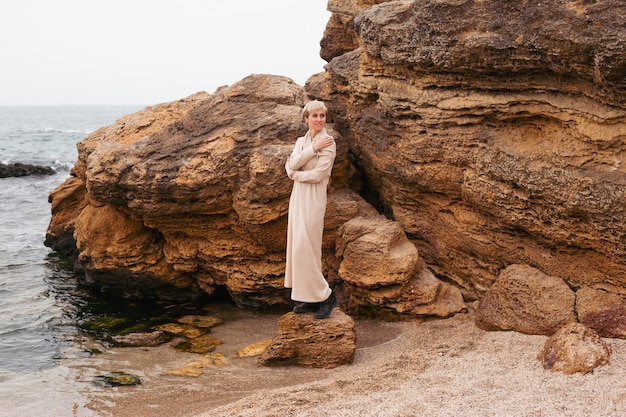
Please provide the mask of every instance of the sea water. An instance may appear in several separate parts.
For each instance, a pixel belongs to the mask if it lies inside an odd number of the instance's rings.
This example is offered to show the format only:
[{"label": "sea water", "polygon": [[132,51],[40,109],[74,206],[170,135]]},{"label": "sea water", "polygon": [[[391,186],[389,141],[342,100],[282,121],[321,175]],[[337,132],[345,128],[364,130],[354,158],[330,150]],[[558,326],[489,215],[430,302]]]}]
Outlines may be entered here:
[{"label": "sea water", "polygon": [[0,107],[0,163],[22,163],[48,166],[57,171],[55,175],[0,178],[0,416],[92,416],[91,412],[86,408],[80,391],[85,385],[75,379],[71,365],[72,360],[88,354],[80,340],[83,336],[76,326],[77,315],[83,302],[76,279],[67,267],[63,265],[64,260],[43,244],[51,215],[48,196],[53,189],[66,180],[77,158],[76,144],[95,129],[112,123],[121,116],[135,112],[143,106],[21,106],[17,107]]}]

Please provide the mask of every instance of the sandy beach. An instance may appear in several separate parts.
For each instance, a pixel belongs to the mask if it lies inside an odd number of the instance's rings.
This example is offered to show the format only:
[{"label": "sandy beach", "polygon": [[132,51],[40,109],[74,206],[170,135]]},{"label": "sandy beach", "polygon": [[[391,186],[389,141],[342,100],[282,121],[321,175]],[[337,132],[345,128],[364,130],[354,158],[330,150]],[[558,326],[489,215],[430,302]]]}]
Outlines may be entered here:
[{"label": "sandy beach", "polygon": [[206,369],[197,377],[168,375],[164,373],[196,360],[198,355],[177,352],[168,344],[153,348],[114,348],[77,366],[84,381],[101,373],[121,370],[141,376],[143,383],[136,386],[109,388],[86,384],[83,394],[88,397],[88,408],[98,416],[203,417],[228,416],[254,417],[315,416],[370,416],[374,417],[445,416],[626,416],[626,341],[606,338],[613,349],[610,365],[597,368],[593,373],[568,375],[543,369],[537,357],[547,338],[511,332],[486,332],[475,327],[470,313],[443,320],[389,323],[365,320],[356,321],[357,348],[353,364],[332,369],[313,369],[294,367],[266,367],[258,365],[255,357],[237,358],[236,353],[241,347],[275,336],[277,315],[257,315],[241,311],[211,332],[225,342],[215,350],[228,358],[228,365]]}]

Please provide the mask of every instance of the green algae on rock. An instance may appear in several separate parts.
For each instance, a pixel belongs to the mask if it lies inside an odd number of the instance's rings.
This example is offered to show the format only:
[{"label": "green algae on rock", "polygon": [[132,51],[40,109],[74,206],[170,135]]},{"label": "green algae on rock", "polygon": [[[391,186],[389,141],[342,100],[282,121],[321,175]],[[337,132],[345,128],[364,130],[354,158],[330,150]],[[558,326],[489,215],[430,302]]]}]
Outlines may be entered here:
[{"label": "green algae on rock", "polygon": [[107,374],[96,376],[93,381],[96,385],[113,387],[120,386],[124,386],[137,385],[142,383],[141,378],[135,375],[120,371],[115,371]]}]

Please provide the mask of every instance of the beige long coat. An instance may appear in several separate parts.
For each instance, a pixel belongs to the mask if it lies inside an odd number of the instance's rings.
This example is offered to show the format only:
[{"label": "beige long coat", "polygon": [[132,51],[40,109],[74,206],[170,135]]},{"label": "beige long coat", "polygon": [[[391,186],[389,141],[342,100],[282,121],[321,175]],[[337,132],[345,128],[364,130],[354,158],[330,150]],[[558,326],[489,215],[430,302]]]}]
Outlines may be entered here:
[{"label": "beige long coat", "polygon": [[324,128],[312,139],[309,132],[304,136],[297,139],[295,146],[285,167],[288,175],[294,182],[289,205],[286,256],[285,287],[292,289],[291,298],[296,301],[313,303],[325,301],[331,295],[331,290],[322,273],[321,251],[325,212],[327,201],[327,189],[336,153],[336,146],[335,142],[315,153],[311,145],[318,139],[329,135]]}]

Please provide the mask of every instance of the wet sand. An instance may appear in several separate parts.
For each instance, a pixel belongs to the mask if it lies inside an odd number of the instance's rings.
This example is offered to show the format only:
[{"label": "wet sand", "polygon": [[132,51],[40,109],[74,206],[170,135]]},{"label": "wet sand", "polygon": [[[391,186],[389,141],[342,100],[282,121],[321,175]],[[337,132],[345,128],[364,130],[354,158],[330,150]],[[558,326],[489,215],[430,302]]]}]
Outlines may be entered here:
[{"label": "wet sand", "polygon": [[93,376],[112,371],[124,371],[141,376],[143,383],[136,386],[108,388],[86,383],[83,393],[88,399],[87,407],[98,416],[203,417],[228,416],[254,417],[313,416],[374,416],[378,417],[441,416],[626,416],[626,340],[606,339],[613,348],[610,365],[598,368],[593,373],[568,375],[544,370],[537,358],[547,338],[510,332],[487,332],[476,328],[470,315],[459,315],[450,319],[422,322],[400,322],[356,321],[357,347],[353,364],[331,369],[314,369],[294,367],[265,367],[258,365],[256,357],[236,358],[237,349],[274,336],[279,315],[257,315],[241,312],[212,330],[212,335],[225,341],[215,351],[227,356],[230,364],[216,368],[205,368],[199,377],[167,375],[163,372],[178,368],[196,359],[199,355],[176,352],[169,343],[153,348],[114,348],[99,356],[85,361],[77,367],[84,381],[90,380]]}]

